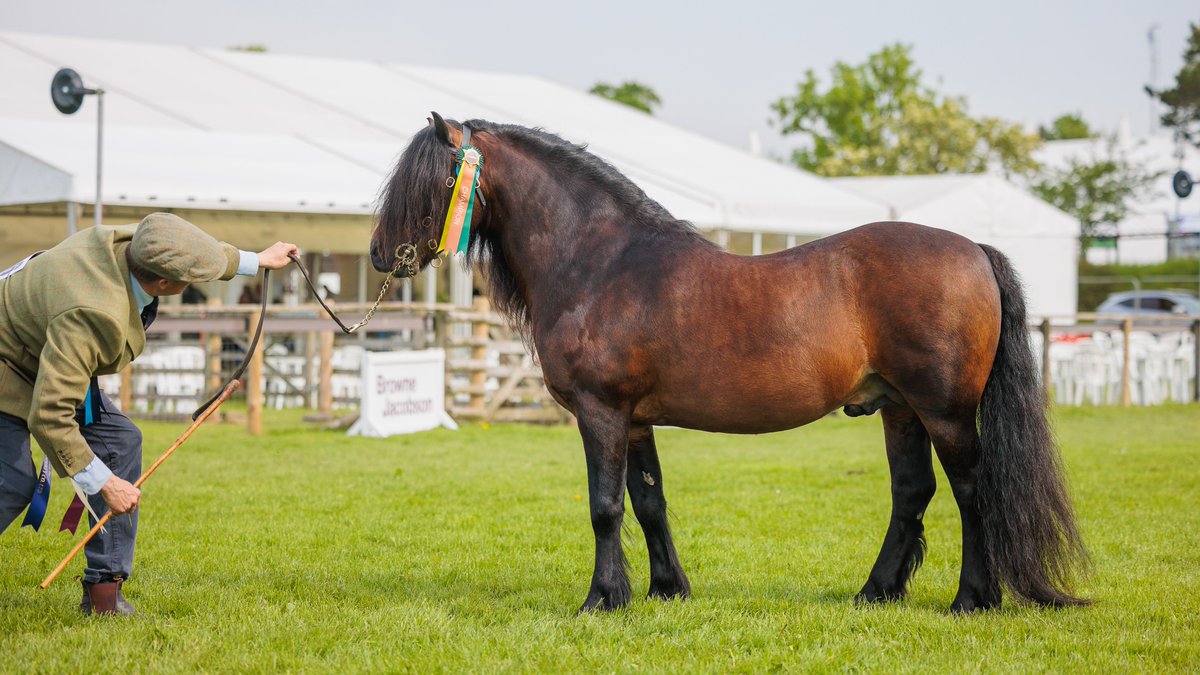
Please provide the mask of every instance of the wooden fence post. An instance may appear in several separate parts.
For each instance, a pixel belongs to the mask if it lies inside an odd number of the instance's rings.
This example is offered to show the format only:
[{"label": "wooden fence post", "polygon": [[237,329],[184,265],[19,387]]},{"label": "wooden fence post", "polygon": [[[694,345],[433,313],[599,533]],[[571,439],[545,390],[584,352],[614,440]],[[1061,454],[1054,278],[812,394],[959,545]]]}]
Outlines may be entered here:
[{"label": "wooden fence post", "polygon": [[1042,371],[1043,385],[1046,395],[1048,401],[1052,400],[1051,380],[1050,348],[1052,337],[1050,319],[1045,317],[1041,322],[1042,344]]},{"label": "wooden fence post", "polygon": [[304,339],[305,348],[303,380],[305,394],[303,403],[303,407],[312,408],[316,402],[316,380],[314,376],[317,366],[314,362],[317,352],[317,332],[307,332]]},{"label": "wooden fence post", "polygon": [[322,416],[332,416],[332,382],[333,366],[332,359],[333,355],[334,335],[333,331],[324,331],[319,334],[319,364],[318,391],[318,411]]},{"label": "wooden fence post", "polygon": [[220,335],[216,334],[210,334],[207,339],[206,343],[208,379],[207,388],[208,391],[216,391],[222,386],[222,362],[221,357],[222,339]]},{"label": "wooden fence post", "polygon": [[1126,318],[1123,322],[1123,339],[1122,392],[1122,407],[1131,407],[1131,347],[1130,343],[1131,339],[1132,319]]},{"label": "wooden fence post", "polygon": [[[223,384],[221,356],[222,339],[219,334],[209,333],[205,345],[206,353],[207,377],[207,391],[217,391]],[[218,309],[222,304],[220,297],[213,297],[208,299],[206,304],[213,309]]]},{"label": "wooden fence post", "polygon": [[[257,436],[262,434],[262,413],[264,400],[262,387],[264,344],[260,342],[250,360],[246,374],[247,430],[252,435]],[[252,327],[256,326],[262,310],[257,310],[249,316],[247,327],[252,335]]]},{"label": "wooden fence post", "polygon": [[480,315],[474,319],[472,330],[472,354],[471,358],[477,368],[471,374],[470,379],[471,391],[469,405],[473,412],[481,419],[486,415],[485,392],[487,380],[487,371],[486,366],[488,350],[487,344],[489,335],[490,324],[487,316],[490,311],[490,304],[486,297],[479,296],[474,299],[474,312]]},{"label": "wooden fence post", "polygon": [[1200,320],[1196,320],[1193,324],[1194,359],[1193,402],[1200,402]]},{"label": "wooden fence post", "polygon": [[133,366],[130,364],[120,372],[120,384],[119,399],[121,412],[127,416],[131,415],[132,411],[133,393]]}]

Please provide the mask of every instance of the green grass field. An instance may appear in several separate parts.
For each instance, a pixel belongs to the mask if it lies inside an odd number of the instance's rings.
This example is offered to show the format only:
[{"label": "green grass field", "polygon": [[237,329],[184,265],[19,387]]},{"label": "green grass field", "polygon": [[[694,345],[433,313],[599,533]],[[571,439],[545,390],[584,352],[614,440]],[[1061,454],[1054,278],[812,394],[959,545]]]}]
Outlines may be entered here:
[{"label": "green grass field", "polygon": [[[793,432],[750,438],[661,429],[658,438],[680,557],[693,585],[693,600],[667,603],[643,599],[649,579],[645,543],[629,508],[625,540],[636,598],[625,611],[574,617],[588,589],[593,555],[582,448],[574,429],[478,425],[385,440],[360,439],[305,427],[294,412],[267,416],[267,434],[252,439],[238,425],[206,425],[146,484],[135,575],[125,588],[141,614],[131,620],[77,615],[82,557],[47,592],[35,588],[73,544],[67,533],[10,529],[0,537],[0,671],[520,671],[651,672],[728,671],[1096,672],[1197,671],[1200,662],[1200,407],[1146,409],[1059,409],[1056,420],[1084,533],[1096,565],[1081,589],[1096,605],[1055,612],[1007,602],[1001,610],[961,618],[944,613],[956,590],[960,546],[958,514],[943,474],[925,522],[930,551],[903,604],[861,607],[851,603],[878,551],[889,514],[888,478],[879,419],[830,418]],[[183,424],[146,423],[146,456],[150,462],[184,430]],[[59,482],[47,519],[56,525],[67,499]]]}]

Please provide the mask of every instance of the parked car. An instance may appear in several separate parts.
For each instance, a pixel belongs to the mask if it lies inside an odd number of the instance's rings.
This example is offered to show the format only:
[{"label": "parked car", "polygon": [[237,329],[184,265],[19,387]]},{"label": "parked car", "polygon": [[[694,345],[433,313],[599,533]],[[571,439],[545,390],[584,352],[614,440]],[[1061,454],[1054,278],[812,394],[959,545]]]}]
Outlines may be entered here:
[{"label": "parked car", "polygon": [[[1143,291],[1130,291],[1111,294],[1097,307],[1096,312],[1106,314],[1135,315],[1134,325],[1139,327],[1150,326],[1185,326],[1184,322],[1161,320],[1168,318],[1200,318],[1200,301],[1192,294],[1181,291],[1147,290]],[[1099,323],[1114,323],[1112,320]]]}]

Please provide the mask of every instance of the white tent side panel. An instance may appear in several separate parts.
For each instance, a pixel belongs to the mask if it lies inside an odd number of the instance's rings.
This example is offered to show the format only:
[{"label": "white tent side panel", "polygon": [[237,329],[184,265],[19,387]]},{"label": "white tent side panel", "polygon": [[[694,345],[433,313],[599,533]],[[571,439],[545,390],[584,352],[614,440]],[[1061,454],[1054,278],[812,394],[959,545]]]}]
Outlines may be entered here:
[{"label": "white tent side panel", "polygon": [[1078,252],[1078,226],[1071,218],[1031,196],[994,178],[982,178],[925,204],[899,213],[900,218],[956,232],[979,243],[993,246],[1008,256],[1024,283],[1028,316],[1067,316],[1077,312]]},{"label": "white tent side panel", "polygon": [[66,201],[71,198],[72,178],[70,174],[42,160],[0,141],[0,205],[48,203]]}]

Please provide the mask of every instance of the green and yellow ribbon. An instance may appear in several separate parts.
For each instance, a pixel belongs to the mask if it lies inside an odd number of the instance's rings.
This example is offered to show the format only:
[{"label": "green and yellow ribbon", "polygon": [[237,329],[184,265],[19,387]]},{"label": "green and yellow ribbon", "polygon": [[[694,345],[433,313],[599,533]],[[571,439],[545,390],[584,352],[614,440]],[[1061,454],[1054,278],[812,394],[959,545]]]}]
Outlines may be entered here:
[{"label": "green and yellow ribbon", "polygon": [[482,166],[482,155],[478,149],[473,146],[468,145],[461,148],[458,153],[459,165],[452,193],[451,203],[445,219],[442,237],[437,251],[439,255],[453,247],[455,254],[466,254],[470,236],[470,228],[477,185]]}]

